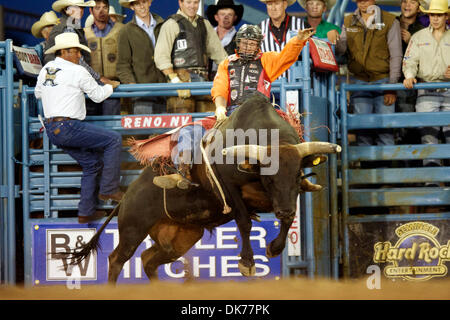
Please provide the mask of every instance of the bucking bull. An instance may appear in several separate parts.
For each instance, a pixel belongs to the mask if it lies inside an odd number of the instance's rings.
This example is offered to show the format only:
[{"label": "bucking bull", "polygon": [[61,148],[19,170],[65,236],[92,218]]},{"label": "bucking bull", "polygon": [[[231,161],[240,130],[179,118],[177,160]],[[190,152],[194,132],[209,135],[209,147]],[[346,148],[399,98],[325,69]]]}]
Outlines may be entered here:
[{"label": "bucking bull", "polygon": [[[309,167],[322,163],[327,159],[325,154],[341,152],[339,145],[323,142],[301,142],[299,135],[293,127],[280,117],[268,99],[258,92],[252,96],[226,120],[222,124],[213,135],[207,135],[208,145],[205,149],[217,151],[211,153],[217,160],[220,149],[222,161],[211,161],[209,168],[213,169],[213,174],[208,173],[208,165],[203,161],[199,164],[194,164],[191,170],[192,179],[199,186],[190,186],[187,190],[175,189],[161,189],[152,183],[153,179],[158,173],[152,167],[146,167],[137,179],[130,184],[122,200],[107,218],[102,226],[88,243],[68,254],[72,264],[78,263],[89,255],[92,250],[97,250],[100,235],[112,218],[118,213],[119,244],[109,256],[109,268],[108,281],[115,283],[124,265],[132,256],[142,241],[149,235],[155,243],[141,254],[144,271],[150,280],[156,278],[158,266],[175,261],[186,253],[203,235],[205,227],[208,231],[235,218],[242,240],[239,267],[242,274],[246,276],[254,275],[256,270],[250,239],[252,220],[258,212],[274,212],[281,223],[280,233],[269,245],[266,250],[266,256],[271,257],[279,256],[284,248],[288,231],[294,219],[296,208],[296,200],[299,192],[312,191],[304,182],[302,168]],[[248,144],[249,137],[245,143],[236,144],[236,135],[231,141],[225,141],[230,129],[244,131],[264,132],[265,136],[257,134],[257,144]],[[225,214],[227,208],[232,209]]]}]

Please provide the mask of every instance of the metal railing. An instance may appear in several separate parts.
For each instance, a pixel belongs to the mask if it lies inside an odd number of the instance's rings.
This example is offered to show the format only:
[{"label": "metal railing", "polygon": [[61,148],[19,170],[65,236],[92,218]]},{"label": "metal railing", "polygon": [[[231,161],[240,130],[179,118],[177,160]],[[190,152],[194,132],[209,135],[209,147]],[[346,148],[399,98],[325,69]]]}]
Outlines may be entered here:
[{"label": "metal railing", "polygon": [[[340,90],[342,154],[341,170],[342,174],[342,201],[343,255],[344,275],[349,276],[349,224],[382,221],[404,221],[450,219],[450,212],[428,213],[378,214],[350,213],[350,208],[367,207],[422,206],[443,206],[450,205],[450,188],[445,186],[429,188],[423,183],[433,181],[450,182],[450,168],[445,166],[433,168],[427,167],[385,168],[363,169],[350,167],[351,162],[366,161],[388,161],[419,160],[439,158],[444,159],[450,159],[450,147],[444,143],[432,145],[412,144],[376,146],[351,146],[348,140],[349,132],[360,129],[413,128],[432,126],[448,126],[450,122],[450,112],[437,112],[425,113],[407,112],[387,114],[350,114],[347,110],[347,92],[364,91],[395,90],[406,90],[402,84],[363,85],[357,84],[342,84]],[[415,85],[413,89],[427,89],[450,88],[450,82],[420,83]]]}]

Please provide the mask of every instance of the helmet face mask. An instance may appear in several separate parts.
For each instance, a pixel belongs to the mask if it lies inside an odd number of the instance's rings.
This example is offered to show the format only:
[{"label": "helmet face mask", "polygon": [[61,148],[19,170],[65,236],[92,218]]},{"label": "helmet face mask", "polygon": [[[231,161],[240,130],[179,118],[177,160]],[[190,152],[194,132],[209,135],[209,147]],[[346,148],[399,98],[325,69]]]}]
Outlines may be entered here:
[{"label": "helmet face mask", "polygon": [[259,26],[251,25],[244,24],[239,30],[236,35],[236,39],[237,51],[240,58],[244,60],[251,60],[255,58],[259,51],[261,41],[263,37]]}]

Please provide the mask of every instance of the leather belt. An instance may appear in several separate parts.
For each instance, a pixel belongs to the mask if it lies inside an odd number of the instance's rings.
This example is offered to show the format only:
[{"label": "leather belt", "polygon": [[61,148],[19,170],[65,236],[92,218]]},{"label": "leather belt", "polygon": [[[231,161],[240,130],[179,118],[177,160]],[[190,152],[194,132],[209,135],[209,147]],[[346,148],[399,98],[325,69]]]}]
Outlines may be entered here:
[{"label": "leather belt", "polygon": [[46,122],[50,123],[53,122],[58,122],[63,121],[74,120],[76,120],[69,117],[53,117],[51,118],[46,118]]},{"label": "leather belt", "polygon": [[191,73],[197,74],[204,77],[207,77],[208,73],[206,69],[204,68],[189,68],[187,69],[183,68],[179,68],[175,70],[183,70],[188,72]]}]

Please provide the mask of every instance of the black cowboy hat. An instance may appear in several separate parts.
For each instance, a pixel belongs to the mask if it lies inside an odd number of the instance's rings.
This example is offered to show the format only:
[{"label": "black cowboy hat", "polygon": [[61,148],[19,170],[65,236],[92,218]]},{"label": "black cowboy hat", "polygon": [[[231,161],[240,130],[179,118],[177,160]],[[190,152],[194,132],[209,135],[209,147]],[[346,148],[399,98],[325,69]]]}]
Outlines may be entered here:
[{"label": "black cowboy hat", "polygon": [[242,18],[244,9],[243,5],[235,5],[233,1],[234,0],[219,0],[216,5],[209,5],[206,11],[206,15],[207,17],[210,22],[214,27],[218,25],[218,24],[214,17],[218,10],[221,9],[226,8],[230,8],[234,10],[237,17],[236,21],[234,23],[235,26],[239,23]]}]

